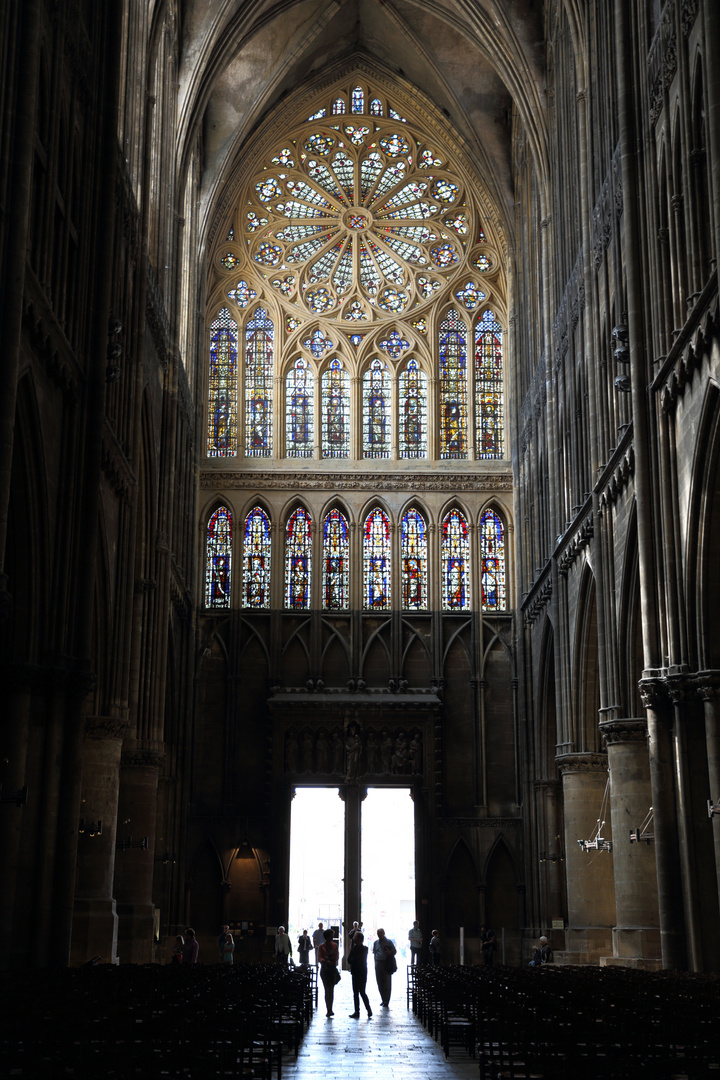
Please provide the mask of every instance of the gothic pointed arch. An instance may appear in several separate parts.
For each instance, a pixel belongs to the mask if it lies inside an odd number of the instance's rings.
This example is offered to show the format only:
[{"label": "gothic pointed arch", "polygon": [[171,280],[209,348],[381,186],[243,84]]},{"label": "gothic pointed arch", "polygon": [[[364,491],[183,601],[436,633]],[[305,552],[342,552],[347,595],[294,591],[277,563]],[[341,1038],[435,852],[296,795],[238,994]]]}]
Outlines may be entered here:
[{"label": "gothic pointed arch", "polygon": [[582,575],[579,594],[578,609],[574,648],[574,736],[577,752],[596,752],[600,749],[599,722],[600,696],[598,660],[597,602],[595,580],[590,568],[586,565]]},{"label": "gothic pointed arch", "polygon": [[445,938],[453,940],[459,938],[459,927],[464,927],[467,937],[478,937],[480,925],[480,912],[479,891],[480,879],[475,858],[465,838],[461,837],[456,841],[448,858],[443,877],[445,901],[444,921]]}]

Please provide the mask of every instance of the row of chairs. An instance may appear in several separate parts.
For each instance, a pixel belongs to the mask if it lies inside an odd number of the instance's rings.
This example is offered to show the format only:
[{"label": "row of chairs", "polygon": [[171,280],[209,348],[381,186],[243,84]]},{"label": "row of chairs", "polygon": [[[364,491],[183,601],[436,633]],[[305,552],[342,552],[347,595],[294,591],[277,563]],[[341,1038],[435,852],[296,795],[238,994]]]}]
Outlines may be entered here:
[{"label": "row of chairs", "polygon": [[305,1031],[314,1011],[314,969],[291,969],[273,965],[118,966],[106,965],[72,970],[22,972],[5,977],[6,1003],[0,1015],[0,1075],[42,1079],[61,1076],[81,1080],[132,1080],[144,1075],[200,1080],[242,1076],[246,1080],[282,1080],[283,1055],[297,1055]]},{"label": "row of chairs", "polygon": [[547,968],[537,970],[498,968],[418,968],[408,970],[408,1004],[449,1057],[453,1046],[478,1059],[481,1080],[593,1080],[652,1077],[663,1080],[720,1080],[720,981],[714,977],[662,973],[650,974],[622,968]]}]

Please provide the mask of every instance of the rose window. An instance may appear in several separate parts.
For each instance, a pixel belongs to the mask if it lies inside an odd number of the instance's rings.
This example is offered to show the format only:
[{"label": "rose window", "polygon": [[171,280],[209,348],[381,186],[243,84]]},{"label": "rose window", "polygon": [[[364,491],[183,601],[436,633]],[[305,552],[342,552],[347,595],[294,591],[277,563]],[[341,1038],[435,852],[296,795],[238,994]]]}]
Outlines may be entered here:
[{"label": "rose window", "polygon": [[239,223],[247,248],[248,260],[279,298],[316,316],[353,323],[395,317],[427,306],[468,267],[466,257],[481,231],[463,181],[439,145],[431,145],[398,115],[389,118],[371,114],[312,118],[287,133],[246,186],[242,219]]}]

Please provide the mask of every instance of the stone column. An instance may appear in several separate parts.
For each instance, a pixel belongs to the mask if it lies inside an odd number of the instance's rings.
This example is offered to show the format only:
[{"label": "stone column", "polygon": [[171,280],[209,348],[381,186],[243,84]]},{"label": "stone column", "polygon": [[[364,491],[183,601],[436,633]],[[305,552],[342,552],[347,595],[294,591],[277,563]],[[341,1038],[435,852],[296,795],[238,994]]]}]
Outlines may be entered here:
[{"label": "stone column", "polygon": [[[720,671],[705,671],[697,675],[697,692],[704,705],[709,790],[707,794],[714,805],[720,803]],[[720,813],[712,816],[713,841],[715,858],[715,867],[718,886],[718,894],[720,898]]]},{"label": "stone column", "polygon": [[[556,954],[556,962],[572,964],[595,963],[612,951],[612,928],[616,923],[612,853],[605,851],[582,851],[576,841],[590,839],[595,835],[607,785],[608,773],[607,755],[598,753],[561,754],[556,760],[561,773],[563,792],[564,837],[568,916],[565,953]],[[608,840],[612,839],[611,822],[607,819],[602,834]]]},{"label": "stone column", "polygon": [[[564,850],[565,842],[560,821],[561,782],[555,778],[535,781],[536,802],[538,819],[538,856],[540,863],[540,923],[547,934],[553,919],[565,919],[564,874]],[[560,931],[553,931],[551,944],[554,951],[564,949],[564,934]]]},{"label": "stone column", "polygon": [[[640,827],[647,816],[651,805],[650,767],[647,746],[647,725],[644,717],[602,721],[599,725],[607,746],[610,780],[610,804],[613,838],[613,857],[616,912],[616,924],[613,930],[613,956],[601,958],[602,965],[615,964],[656,969],[661,965],[660,935],[657,896],[657,876],[654,841],[630,843],[628,830]],[[650,823],[648,833],[654,832]]]},{"label": "stone column", "polygon": [[[98,955],[106,962],[114,962],[117,954],[117,916],[113,890],[121,744],[128,731],[128,722],[110,717],[87,717],[85,724],[81,813],[85,827],[78,840],[77,872],[71,946],[71,964],[81,964]],[[91,824],[102,822],[102,834],[91,835]]]},{"label": "stone column", "polygon": [[152,897],[156,825],[158,776],[164,757],[159,744],[154,748],[137,748],[125,750],[122,755],[118,815],[118,843],[130,837],[135,841],[147,837],[147,850],[130,847],[123,851],[118,851],[115,866],[115,893],[119,920],[118,929],[118,953],[120,962],[148,963],[153,961],[154,908]]}]

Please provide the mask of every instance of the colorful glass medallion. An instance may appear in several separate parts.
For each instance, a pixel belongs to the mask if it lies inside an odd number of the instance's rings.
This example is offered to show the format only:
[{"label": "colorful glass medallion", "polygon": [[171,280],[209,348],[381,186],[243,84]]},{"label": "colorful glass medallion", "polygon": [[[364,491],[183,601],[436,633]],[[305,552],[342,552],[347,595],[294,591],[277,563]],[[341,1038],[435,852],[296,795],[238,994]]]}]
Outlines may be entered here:
[{"label": "colorful glass medallion", "polygon": [[459,213],[449,218],[443,220],[444,225],[456,231],[459,235],[463,236],[467,234],[468,228],[467,219],[465,214]]},{"label": "colorful glass medallion", "polygon": [[322,452],[324,457],[337,458],[345,458],[349,457],[350,407],[350,385],[349,376],[338,359],[334,358],[322,377]]},{"label": "colorful glass medallion", "polygon": [[314,382],[308,361],[301,357],[297,361],[286,377],[285,407],[286,411],[286,455],[292,458],[309,458],[313,456],[314,446]]},{"label": "colorful glass medallion", "polygon": [[390,528],[388,516],[382,509],[376,508],[368,516],[364,524],[363,535],[363,555],[364,609],[371,611],[382,611],[390,609],[391,599],[391,587]]},{"label": "colorful glass medallion", "polygon": [[293,291],[295,284],[295,279],[293,275],[289,275],[284,278],[274,278],[271,283],[273,287],[279,291],[283,296],[288,297]]},{"label": "colorful glass medallion", "polygon": [[398,133],[394,133],[379,140],[379,144],[382,150],[389,156],[393,157],[409,153],[410,147],[404,136]]},{"label": "colorful glass medallion", "polygon": [[431,191],[431,195],[443,203],[448,204],[452,203],[458,197],[459,189],[457,185],[444,178],[440,178],[436,182]]},{"label": "colorful glass medallion", "polygon": [[333,102],[332,109],[332,115],[342,115],[346,113],[346,104],[343,98],[338,98]]},{"label": "colorful glass medallion", "polygon": [[228,234],[226,238],[227,241],[232,241],[235,239],[234,228],[232,225],[229,230]]},{"label": "colorful glass medallion", "polygon": [[302,321],[292,316],[288,316],[286,319],[286,327],[287,331],[291,333],[298,329],[302,325]]},{"label": "colorful glass medallion", "polygon": [[257,297],[256,291],[251,288],[246,281],[241,280],[236,287],[228,292],[228,297],[244,309],[251,301]]},{"label": "colorful glass medallion", "polygon": [[219,506],[212,515],[208,523],[206,538],[205,599],[205,608],[226,609],[230,607],[231,564],[232,554],[232,515],[226,506]]},{"label": "colorful glass medallion", "polygon": [[469,575],[469,543],[467,523],[463,515],[457,510],[452,510],[443,520],[441,530],[442,566],[443,571],[442,590],[442,605],[444,610],[459,611],[468,609],[470,604]]},{"label": "colorful glass medallion", "polygon": [[397,120],[404,123],[408,123],[407,122],[406,118],[402,117],[397,111],[390,107],[389,110],[389,116],[393,119]]},{"label": "colorful glass medallion", "polygon": [[467,384],[466,361],[466,326],[456,311],[452,308],[447,314],[440,327],[439,353],[440,369],[440,458],[445,459],[467,458]]},{"label": "colorful glass medallion", "polygon": [[403,459],[412,459],[425,458],[427,454],[427,380],[425,375],[419,368],[416,359],[410,359],[404,371],[399,376],[399,456]]},{"label": "colorful glass medallion", "polygon": [[348,229],[357,230],[364,230],[368,224],[368,219],[365,215],[359,214],[353,214],[348,217],[346,223]]},{"label": "colorful glass medallion", "polygon": [[268,218],[258,216],[255,212],[252,211],[247,213],[246,218],[246,227],[247,231],[253,232],[262,227],[268,224]]},{"label": "colorful glass medallion", "polygon": [[282,190],[274,177],[268,177],[255,184],[255,189],[261,201],[266,202],[278,197],[282,194]]},{"label": "colorful glass medallion", "polygon": [[254,260],[262,265],[270,267],[275,266],[281,262],[283,253],[281,247],[266,241],[259,246]]},{"label": "colorful glass medallion", "polygon": [[230,457],[237,455],[237,383],[238,329],[227,308],[223,308],[210,326],[207,457]]},{"label": "colorful glass medallion", "polygon": [[468,281],[461,289],[457,290],[455,294],[458,300],[469,310],[474,310],[485,298],[485,294],[472,281]]},{"label": "colorful glass medallion", "polygon": [[362,144],[370,132],[370,128],[363,126],[345,126],[345,133],[350,139],[354,146],[358,146]]},{"label": "colorful glass medallion", "polygon": [[219,261],[227,270],[234,269],[238,265],[240,261],[236,255],[231,252],[227,252]]},{"label": "colorful glass medallion", "polygon": [[320,156],[327,156],[334,145],[335,141],[334,137],[325,133],[314,133],[306,141],[305,146],[307,150]]},{"label": "colorful glass medallion", "polygon": [[416,611],[427,609],[427,530],[425,520],[417,510],[411,509],[402,517],[401,532],[401,575],[402,605],[404,610]]},{"label": "colorful glass medallion", "polygon": [[333,509],[326,517],[323,524],[323,545],[322,602],[324,609],[335,611],[349,610],[349,533],[347,520],[339,510]]},{"label": "colorful glass medallion", "polygon": [[313,354],[313,356],[319,359],[329,350],[333,348],[333,342],[328,338],[326,338],[321,330],[316,329],[310,338],[305,339],[303,343],[304,347]]},{"label": "colorful glass medallion", "polygon": [[481,517],[479,534],[481,565],[482,609],[486,611],[504,610],[506,606],[506,565],[504,531],[503,524],[498,515],[492,510],[486,510]]},{"label": "colorful glass medallion", "polygon": [[383,310],[388,312],[397,313],[401,312],[407,304],[408,296],[404,291],[387,288],[382,291],[378,297],[378,306]]},{"label": "colorful glass medallion", "polygon": [[426,334],[427,332],[427,322],[426,318],[420,318],[411,322],[411,324],[419,333]]},{"label": "colorful glass medallion", "polygon": [[418,166],[420,169],[435,168],[442,166],[442,160],[434,156],[433,152],[427,149],[420,151],[418,159]]},{"label": "colorful glass medallion", "polygon": [[308,118],[308,122],[316,120],[322,118],[326,116],[326,108],[321,108],[316,112],[309,117]]},{"label": "colorful glass medallion", "polygon": [[379,346],[383,351],[387,352],[392,359],[398,359],[402,353],[410,347],[410,343],[406,340],[402,338],[398,331],[393,330],[385,340],[380,341]]},{"label": "colorful glass medallion", "polygon": [[388,458],[390,451],[390,406],[391,394],[389,373],[385,364],[379,359],[375,359],[363,376],[363,457],[368,458]]},{"label": "colorful glass medallion", "polygon": [[452,268],[459,260],[458,254],[454,246],[447,242],[430,248],[430,256],[431,260],[438,269],[445,270]]},{"label": "colorful glass medallion", "polygon": [[245,521],[243,555],[243,606],[252,609],[265,609],[270,608],[271,552],[270,522],[266,513],[260,507],[255,507],[247,516]]},{"label": "colorful glass medallion", "polygon": [[357,350],[362,343],[363,339],[363,335],[359,334],[348,334],[347,336],[349,341],[353,346]]},{"label": "colorful glass medallion", "polygon": [[283,148],[276,156],[271,159],[272,163],[277,166],[282,165],[288,168],[292,168],[296,165],[290,148]]},{"label": "colorful glass medallion", "polygon": [[274,327],[264,308],[258,308],[246,328],[245,377],[245,455],[263,457],[272,455],[272,394],[274,343]]},{"label": "colorful glass medallion", "polygon": [[320,289],[309,291],[306,295],[306,301],[309,307],[315,312],[321,314],[330,310],[335,306],[336,301],[330,292],[325,288],[318,288]]},{"label": "colorful glass medallion", "polygon": [[504,407],[502,331],[492,312],[486,311],[475,327],[475,417],[478,458],[498,459],[503,457],[504,424]]},{"label": "colorful glass medallion", "polygon": [[361,302],[355,299],[350,305],[344,316],[345,319],[351,321],[364,321],[368,319],[368,315],[363,308]]},{"label": "colorful glass medallion", "polygon": [[420,275],[417,280],[417,284],[418,290],[424,299],[428,299],[441,287],[441,283],[433,279]]},{"label": "colorful glass medallion", "polygon": [[383,116],[383,107],[382,102],[379,98],[374,98],[370,103],[370,115],[377,116]]},{"label": "colorful glass medallion", "polygon": [[492,263],[488,256],[481,254],[476,257],[473,261],[473,265],[481,272],[486,272],[492,269]]},{"label": "colorful glass medallion", "polygon": [[294,610],[309,610],[311,601],[312,533],[310,516],[304,508],[298,508],[289,518],[286,529],[285,568],[285,607]]}]

